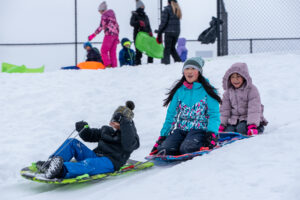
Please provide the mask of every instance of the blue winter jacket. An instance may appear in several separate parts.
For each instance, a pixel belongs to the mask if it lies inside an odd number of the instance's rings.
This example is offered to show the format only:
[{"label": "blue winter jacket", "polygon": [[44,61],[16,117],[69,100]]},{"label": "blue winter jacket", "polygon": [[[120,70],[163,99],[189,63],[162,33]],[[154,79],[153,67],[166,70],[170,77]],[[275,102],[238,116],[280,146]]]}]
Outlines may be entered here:
[{"label": "blue winter jacket", "polygon": [[134,66],[135,64],[135,54],[134,50],[124,47],[121,51],[120,49],[119,56],[120,67],[121,66],[127,65]]},{"label": "blue winter jacket", "polygon": [[194,81],[192,89],[188,89],[186,86],[182,85],[176,92],[172,99],[167,111],[167,115],[162,129],[160,133],[161,136],[167,136],[172,130],[177,129],[188,131],[197,129],[201,129],[213,132],[217,134],[220,123],[220,118],[219,105],[218,101],[211,97],[205,90],[201,83],[195,82]]}]

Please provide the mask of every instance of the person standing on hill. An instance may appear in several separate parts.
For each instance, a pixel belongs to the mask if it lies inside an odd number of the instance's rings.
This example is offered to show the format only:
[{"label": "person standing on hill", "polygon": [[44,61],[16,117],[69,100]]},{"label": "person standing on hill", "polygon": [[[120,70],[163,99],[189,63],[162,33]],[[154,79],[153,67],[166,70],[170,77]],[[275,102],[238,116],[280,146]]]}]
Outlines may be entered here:
[{"label": "person standing on hill", "polygon": [[102,15],[100,25],[93,34],[91,34],[88,38],[89,41],[93,40],[93,38],[103,30],[104,30],[105,35],[103,41],[101,49],[101,53],[104,65],[107,67],[117,67],[117,58],[116,54],[117,46],[119,42],[119,26],[116,19],[114,11],[110,9],[108,11],[107,6],[107,5],[105,1],[104,1],[99,5],[98,10],[101,15]]},{"label": "person standing on hill", "polygon": [[165,47],[164,52],[164,56],[162,60],[163,65],[164,64],[170,64],[170,56],[171,54],[175,62],[181,62],[181,60],[177,52],[175,47],[180,34],[180,20],[182,17],[181,9],[180,9],[179,5],[176,0],[168,0],[168,6],[165,7],[162,13],[161,20],[158,31],[157,38],[156,38],[158,43],[162,43],[162,34],[165,33],[165,38],[164,43]]},{"label": "person standing on hill", "polygon": [[[149,33],[150,36],[152,36],[152,30],[151,28],[149,19],[147,15],[144,10],[145,8],[145,7],[144,3],[140,0],[136,0],[136,11],[133,11],[132,14],[130,21],[130,24],[133,28],[134,26],[134,32],[133,34],[134,42],[136,41],[136,37],[139,31],[140,32],[144,32]],[[136,56],[135,63],[136,65],[140,65],[141,64],[142,52],[140,52],[137,48],[136,51]],[[153,63],[153,58],[148,56],[147,64],[148,63]]]},{"label": "person standing on hill", "polygon": [[129,39],[127,38],[123,38],[121,41],[122,48],[119,53],[119,57],[120,67],[125,65],[134,66],[135,64],[135,52],[130,47],[131,43]]},{"label": "person standing on hill", "polygon": [[180,38],[178,39],[177,52],[178,54],[181,59],[182,62],[185,62],[187,58],[188,51],[185,45],[186,45],[186,39],[184,38]]}]

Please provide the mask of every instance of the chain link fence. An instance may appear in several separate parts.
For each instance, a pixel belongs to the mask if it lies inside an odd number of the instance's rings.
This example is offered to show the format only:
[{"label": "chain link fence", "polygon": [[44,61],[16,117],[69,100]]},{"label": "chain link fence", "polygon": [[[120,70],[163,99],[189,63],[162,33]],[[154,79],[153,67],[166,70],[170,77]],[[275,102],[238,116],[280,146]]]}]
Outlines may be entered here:
[{"label": "chain link fence", "polygon": [[[226,23],[220,27],[224,29],[228,28],[228,47],[223,45],[220,48],[224,53],[220,55],[227,55],[226,50],[228,50],[228,54],[245,54],[250,53],[271,52],[296,51],[300,50],[300,0],[267,0],[263,1],[251,0],[241,0],[237,1],[227,0],[220,0],[218,4],[224,4],[224,10],[220,9],[219,13],[220,19],[225,20]],[[227,19],[223,17],[224,13],[228,14]],[[222,31],[220,39],[223,44],[224,36],[222,39]]]}]

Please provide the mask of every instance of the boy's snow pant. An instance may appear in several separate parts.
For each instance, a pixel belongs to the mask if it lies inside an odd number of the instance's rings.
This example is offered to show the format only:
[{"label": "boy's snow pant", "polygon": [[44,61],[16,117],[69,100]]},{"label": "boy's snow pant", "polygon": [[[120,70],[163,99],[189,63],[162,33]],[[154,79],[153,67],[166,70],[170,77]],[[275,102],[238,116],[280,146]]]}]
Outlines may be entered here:
[{"label": "boy's snow pant", "polygon": [[117,46],[119,42],[118,36],[114,35],[105,35],[103,41],[101,49],[101,54],[103,62],[105,66],[117,67],[117,55],[116,49],[117,51]]},{"label": "boy's snow pant", "polygon": [[[64,166],[66,170],[66,174],[64,178],[73,178],[79,175],[87,174],[92,175],[104,173],[115,172],[114,167],[112,163],[109,158],[105,157],[99,157],[91,150],[82,143],[76,139],[67,139],[65,142],[52,156],[61,156],[64,161]],[[74,157],[78,162],[68,162]]]},{"label": "boy's snow pant", "polygon": [[[235,125],[228,125],[225,129],[224,131],[227,132],[236,132],[240,133],[244,135],[247,135],[247,130],[248,132],[247,125],[247,121],[242,121],[240,122]],[[263,125],[259,125],[261,126],[257,127],[258,133],[263,133],[264,129],[264,126]]]},{"label": "boy's snow pant", "polygon": [[165,39],[164,43],[165,45],[164,52],[164,56],[162,60],[160,61],[164,64],[170,64],[170,56],[171,54],[175,62],[182,62],[181,59],[178,54],[175,47],[178,40],[179,34],[180,33],[175,33],[169,32],[171,33],[165,33]]},{"label": "boy's snow pant", "polygon": [[163,143],[159,146],[158,147],[158,152],[164,150],[166,151],[166,155],[176,155],[194,152],[200,150],[200,147],[203,147],[205,144],[205,131],[200,129],[200,130],[182,131],[184,130],[175,129],[177,130],[174,130],[173,134],[169,135]]}]

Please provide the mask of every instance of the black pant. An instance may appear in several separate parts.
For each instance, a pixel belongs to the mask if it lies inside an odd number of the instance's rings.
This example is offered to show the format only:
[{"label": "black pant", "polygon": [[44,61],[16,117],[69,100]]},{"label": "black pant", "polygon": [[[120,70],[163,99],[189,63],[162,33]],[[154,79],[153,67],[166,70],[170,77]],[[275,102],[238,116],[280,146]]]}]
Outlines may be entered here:
[{"label": "black pant", "polygon": [[[142,52],[137,49],[136,50],[135,65],[141,65]],[[153,63],[153,58],[148,56],[147,63]]]},{"label": "black pant", "polygon": [[[233,125],[227,124],[229,125],[225,128],[225,132],[236,132],[240,133],[244,135],[247,135],[247,130],[248,132],[247,125],[247,121],[242,121],[236,124],[237,125]],[[257,129],[259,134],[263,133],[264,129],[264,126],[262,125],[258,126]]]},{"label": "black pant", "polygon": [[165,38],[164,42],[165,46],[164,51],[164,56],[161,62],[164,64],[170,64],[170,56],[171,54],[175,62],[182,62],[181,59],[178,54],[175,47],[178,40],[179,34],[180,33],[176,33],[170,32],[169,33],[165,33]]},{"label": "black pant", "polygon": [[205,131],[203,130],[197,130],[185,131],[177,129],[176,128],[172,134],[168,136],[164,142],[160,145],[158,147],[158,152],[165,150],[166,155],[176,155],[189,153],[197,151],[199,151],[201,147],[205,146],[205,140],[206,142],[205,135]]}]

